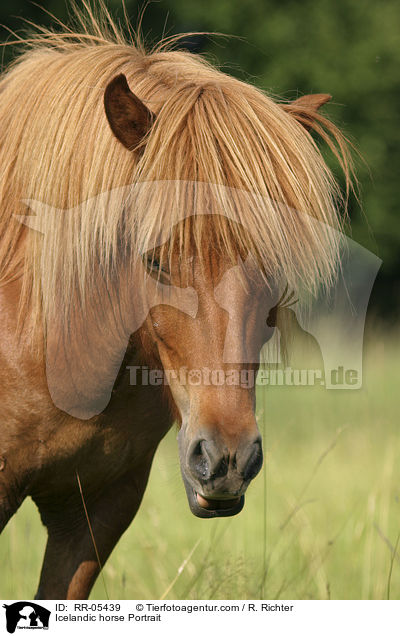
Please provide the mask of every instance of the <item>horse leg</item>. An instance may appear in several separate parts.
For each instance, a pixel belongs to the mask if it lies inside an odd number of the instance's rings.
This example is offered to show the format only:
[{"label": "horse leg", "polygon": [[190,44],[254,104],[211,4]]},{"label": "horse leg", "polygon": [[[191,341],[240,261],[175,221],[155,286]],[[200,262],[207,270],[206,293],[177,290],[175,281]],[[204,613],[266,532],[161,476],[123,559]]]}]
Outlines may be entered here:
[{"label": "horse leg", "polygon": [[0,533],[1,533],[12,516],[13,516],[20,506],[25,498],[25,495],[22,488],[18,488],[17,480],[16,480],[13,475],[4,474],[10,472],[8,465],[4,471],[5,463],[4,458],[0,457]]},{"label": "horse leg", "polygon": [[15,513],[21,504],[22,500],[14,505],[10,505],[8,499],[0,494],[0,533],[1,533],[11,518]]},{"label": "horse leg", "polygon": [[89,496],[85,501],[96,547],[95,549],[82,501],[74,494],[73,499],[61,499],[60,495],[49,498],[34,498],[39,508],[42,519],[48,530],[48,540],[36,599],[86,599],[100,571],[99,562],[103,566],[120,537],[130,524],[140,505],[148,479],[151,461],[142,470],[129,472],[107,486],[95,500]]}]

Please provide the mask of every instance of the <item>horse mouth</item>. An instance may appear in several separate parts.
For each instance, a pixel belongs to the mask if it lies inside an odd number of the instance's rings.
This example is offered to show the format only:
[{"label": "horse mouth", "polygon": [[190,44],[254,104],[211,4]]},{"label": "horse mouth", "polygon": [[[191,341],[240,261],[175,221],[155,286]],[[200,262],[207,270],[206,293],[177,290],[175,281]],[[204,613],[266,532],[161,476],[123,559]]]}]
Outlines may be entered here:
[{"label": "horse mouth", "polygon": [[203,496],[196,492],[196,498],[199,505],[203,508],[209,510],[228,510],[232,508],[236,508],[240,502],[241,497],[237,497],[232,499],[215,499],[207,498]]},{"label": "horse mouth", "polygon": [[223,498],[219,499],[206,497],[195,491],[184,478],[184,483],[188,499],[189,506],[191,511],[196,517],[203,518],[212,518],[233,516],[239,513],[243,508],[245,500],[244,495],[232,498]]}]

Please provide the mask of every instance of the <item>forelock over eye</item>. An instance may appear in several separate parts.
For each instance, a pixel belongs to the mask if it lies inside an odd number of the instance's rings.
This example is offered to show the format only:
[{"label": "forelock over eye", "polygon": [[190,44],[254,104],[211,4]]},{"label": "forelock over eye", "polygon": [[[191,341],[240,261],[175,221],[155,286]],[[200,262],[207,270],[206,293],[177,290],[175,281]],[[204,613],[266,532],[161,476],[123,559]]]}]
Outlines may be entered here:
[{"label": "forelock over eye", "polygon": [[147,264],[147,269],[151,272],[162,272],[165,274],[169,274],[169,269],[167,265],[166,264],[162,264],[159,258],[151,256],[148,256],[147,259],[146,266]]}]

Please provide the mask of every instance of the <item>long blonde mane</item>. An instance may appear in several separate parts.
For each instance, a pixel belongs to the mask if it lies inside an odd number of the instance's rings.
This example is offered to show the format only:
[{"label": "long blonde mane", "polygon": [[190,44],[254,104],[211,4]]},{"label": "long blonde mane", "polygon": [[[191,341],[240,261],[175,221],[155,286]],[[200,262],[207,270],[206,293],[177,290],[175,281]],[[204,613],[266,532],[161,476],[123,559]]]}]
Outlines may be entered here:
[{"label": "long blonde mane", "polygon": [[[20,42],[26,49],[0,78],[0,285],[24,275],[24,299],[35,316],[50,306],[57,294],[67,311],[77,289],[85,291],[96,266],[107,276],[114,268],[121,250],[141,251],[148,237],[157,235],[161,228],[172,228],[180,219],[179,206],[167,200],[161,187],[142,206],[137,195],[125,196],[128,189],[140,183],[206,183],[217,189],[219,213],[236,221],[228,227],[217,214],[213,219],[213,237],[232,256],[238,248],[255,252],[266,264],[268,275],[284,277],[291,284],[300,283],[311,289],[331,282],[338,260],[338,238],[330,228],[340,229],[338,210],[344,201],[313,137],[299,121],[304,115],[269,97],[265,92],[218,71],[203,58],[184,51],[172,50],[167,40],[147,53],[139,38],[123,35],[102,7],[97,19],[87,5],[80,17],[80,29],[55,32],[39,29],[35,35]],[[107,84],[120,72],[126,75],[131,90],[156,114],[156,121],[144,144],[142,155],[129,152],[114,138],[104,113],[103,96]],[[349,181],[349,156],[341,133],[320,114],[308,113],[308,119],[334,150]],[[18,221],[18,215],[33,214],[31,202],[40,202],[48,212],[42,217],[40,233],[28,229]],[[210,230],[204,216],[196,226],[195,245],[205,245],[201,235]],[[225,194],[229,192],[251,193],[242,205]],[[180,250],[189,249],[184,230],[180,236]],[[73,210],[64,223],[59,222],[60,211]],[[89,205],[102,194],[102,205]],[[112,193],[112,205],[108,205],[107,193]]]}]

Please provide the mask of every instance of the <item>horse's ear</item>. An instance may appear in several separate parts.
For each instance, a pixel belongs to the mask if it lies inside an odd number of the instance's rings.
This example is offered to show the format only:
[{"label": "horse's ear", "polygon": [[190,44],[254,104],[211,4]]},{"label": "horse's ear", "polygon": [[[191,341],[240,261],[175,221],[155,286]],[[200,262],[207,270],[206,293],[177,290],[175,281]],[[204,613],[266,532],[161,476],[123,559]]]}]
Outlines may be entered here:
[{"label": "horse's ear", "polygon": [[125,75],[120,74],[111,81],[106,88],[104,95],[104,103],[106,115],[112,131],[117,139],[129,150],[134,150],[139,146],[150,129],[154,121],[155,116],[139,98],[131,92]]},{"label": "horse's ear", "polygon": [[310,95],[305,95],[291,102],[290,106],[298,108],[303,108],[309,110],[317,111],[319,108],[332,99],[332,96],[329,94],[308,94]]},{"label": "horse's ear", "polygon": [[287,104],[283,104],[283,108],[292,115],[308,130],[313,127],[315,116],[319,108],[331,100],[332,96],[328,94],[311,94],[309,95],[305,95]]}]

